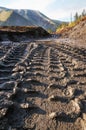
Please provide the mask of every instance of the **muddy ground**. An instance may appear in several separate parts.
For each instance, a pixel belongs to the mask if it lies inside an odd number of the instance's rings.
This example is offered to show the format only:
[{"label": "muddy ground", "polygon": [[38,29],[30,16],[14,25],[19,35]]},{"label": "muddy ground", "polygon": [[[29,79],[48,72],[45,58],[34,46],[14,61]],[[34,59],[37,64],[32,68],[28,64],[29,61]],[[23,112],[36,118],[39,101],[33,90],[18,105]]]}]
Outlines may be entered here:
[{"label": "muddy ground", "polygon": [[28,43],[10,44],[6,45],[2,44],[0,46],[0,130],[86,130],[86,46],[76,46],[70,42],[70,44],[66,42],[55,40],[42,40],[40,41],[36,41]]}]

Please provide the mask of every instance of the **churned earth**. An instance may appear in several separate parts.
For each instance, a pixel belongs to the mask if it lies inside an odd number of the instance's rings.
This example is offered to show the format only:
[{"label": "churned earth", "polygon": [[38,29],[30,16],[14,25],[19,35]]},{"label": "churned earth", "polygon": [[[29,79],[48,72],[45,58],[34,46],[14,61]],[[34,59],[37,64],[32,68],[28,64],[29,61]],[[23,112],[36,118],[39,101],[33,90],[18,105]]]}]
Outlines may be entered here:
[{"label": "churned earth", "polygon": [[64,40],[59,40],[50,39],[44,40],[35,41],[28,43],[20,42],[16,44],[10,43],[8,45],[0,44],[0,130],[86,130],[86,46],[79,46],[79,44],[75,45],[73,41],[68,42],[68,39]]}]

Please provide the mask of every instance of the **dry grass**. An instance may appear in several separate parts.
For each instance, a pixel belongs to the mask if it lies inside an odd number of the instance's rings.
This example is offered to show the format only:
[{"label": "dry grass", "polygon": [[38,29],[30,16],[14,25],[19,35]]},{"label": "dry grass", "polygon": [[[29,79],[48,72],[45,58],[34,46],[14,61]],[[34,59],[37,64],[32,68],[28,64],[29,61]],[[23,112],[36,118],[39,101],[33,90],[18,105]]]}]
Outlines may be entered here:
[{"label": "dry grass", "polygon": [[12,11],[2,11],[0,14],[0,20],[1,22],[5,22],[10,16],[12,13]]},{"label": "dry grass", "polygon": [[77,25],[81,22],[86,20],[86,15],[85,17],[81,17],[83,18],[77,20],[77,21],[72,22],[67,25],[64,25],[57,29],[56,33],[58,34],[62,34],[71,30]]}]

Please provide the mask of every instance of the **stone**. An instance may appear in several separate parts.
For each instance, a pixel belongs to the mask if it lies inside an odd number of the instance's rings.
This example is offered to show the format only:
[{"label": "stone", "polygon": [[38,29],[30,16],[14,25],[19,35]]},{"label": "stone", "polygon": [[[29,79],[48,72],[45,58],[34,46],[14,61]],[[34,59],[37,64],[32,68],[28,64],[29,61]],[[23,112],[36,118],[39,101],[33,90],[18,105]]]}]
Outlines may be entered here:
[{"label": "stone", "polygon": [[53,113],[49,114],[49,118],[52,119],[57,117],[57,112],[51,112]]}]

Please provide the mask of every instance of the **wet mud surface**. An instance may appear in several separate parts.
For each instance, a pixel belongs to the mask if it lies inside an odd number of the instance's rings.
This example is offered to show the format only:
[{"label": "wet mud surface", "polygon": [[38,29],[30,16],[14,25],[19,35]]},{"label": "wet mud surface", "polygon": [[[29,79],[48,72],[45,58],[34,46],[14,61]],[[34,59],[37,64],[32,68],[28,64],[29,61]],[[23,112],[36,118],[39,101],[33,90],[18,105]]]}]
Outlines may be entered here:
[{"label": "wet mud surface", "polygon": [[37,42],[25,43],[21,43],[14,45],[0,45],[0,130],[86,130],[86,48],[82,47],[77,47],[66,44],[61,43],[53,44],[54,40],[49,43],[48,41],[35,41]]}]

